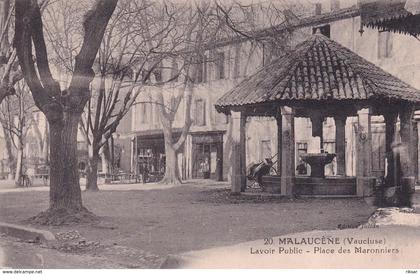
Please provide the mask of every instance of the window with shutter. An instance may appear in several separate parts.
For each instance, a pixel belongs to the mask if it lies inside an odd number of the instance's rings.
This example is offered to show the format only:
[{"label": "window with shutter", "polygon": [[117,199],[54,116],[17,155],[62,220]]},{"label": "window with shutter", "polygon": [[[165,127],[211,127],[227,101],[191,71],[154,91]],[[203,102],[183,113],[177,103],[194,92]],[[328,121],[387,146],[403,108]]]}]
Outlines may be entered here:
[{"label": "window with shutter", "polygon": [[223,52],[216,52],[215,56],[216,72],[216,80],[223,79],[225,79],[225,53]]}]

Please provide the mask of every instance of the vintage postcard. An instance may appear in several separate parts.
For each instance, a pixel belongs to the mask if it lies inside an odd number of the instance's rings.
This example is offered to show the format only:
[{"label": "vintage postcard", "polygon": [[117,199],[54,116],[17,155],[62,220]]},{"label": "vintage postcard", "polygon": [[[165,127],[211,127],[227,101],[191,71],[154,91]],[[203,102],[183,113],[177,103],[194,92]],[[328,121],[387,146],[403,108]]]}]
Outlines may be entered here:
[{"label": "vintage postcard", "polygon": [[0,265],[2,273],[19,274],[78,269],[84,271],[142,269],[364,269],[387,269],[414,274],[420,269],[420,170],[419,166],[420,88],[420,0],[81,0],[0,0]]}]

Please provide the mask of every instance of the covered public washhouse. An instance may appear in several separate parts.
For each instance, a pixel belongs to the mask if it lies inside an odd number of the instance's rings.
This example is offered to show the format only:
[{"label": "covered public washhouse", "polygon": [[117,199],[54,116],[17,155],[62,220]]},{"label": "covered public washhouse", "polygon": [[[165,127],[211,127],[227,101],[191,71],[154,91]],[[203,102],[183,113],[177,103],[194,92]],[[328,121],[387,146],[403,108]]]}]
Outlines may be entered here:
[{"label": "covered public washhouse", "polygon": [[[249,117],[273,117],[277,124],[277,153],[273,158],[274,164],[272,172],[262,177],[262,184],[267,191],[287,196],[296,195],[316,195],[357,196],[361,197],[372,196],[376,184],[381,178],[396,179],[408,185],[414,185],[416,181],[417,163],[417,135],[413,117],[414,113],[420,106],[420,91],[387,72],[338,43],[319,33],[315,33],[298,45],[290,52],[270,63],[254,74],[244,80],[217,101],[216,110],[233,116],[233,151],[231,157],[232,169],[230,174],[231,190],[235,193],[245,192],[247,184],[247,124]],[[326,142],[325,124],[327,120],[333,124],[333,147]],[[302,154],[296,141],[303,134],[308,134],[310,141]],[[392,151],[398,146],[405,159],[398,159],[403,164],[396,167]],[[304,132],[295,123],[303,121],[309,125],[309,132]],[[383,130],[379,139],[373,139],[372,135],[377,133],[378,124]],[[334,172],[329,172],[326,167],[334,161]],[[303,171],[295,168],[302,163],[308,166]],[[383,142],[383,150],[378,149],[378,142]],[[381,159],[379,169],[376,158]]]}]

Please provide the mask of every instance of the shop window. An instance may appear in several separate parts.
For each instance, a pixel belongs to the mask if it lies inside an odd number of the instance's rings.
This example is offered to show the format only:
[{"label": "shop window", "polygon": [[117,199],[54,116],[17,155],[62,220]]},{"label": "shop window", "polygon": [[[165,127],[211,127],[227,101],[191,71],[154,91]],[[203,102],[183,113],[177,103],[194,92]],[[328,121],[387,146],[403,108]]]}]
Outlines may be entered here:
[{"label": "shop window", "polygon": [[198,99],[196,100],[195,101],[195,115],[194,119],[196,127],[197,126],[205,126],[206,124],[206,108],[205,101],[202,99]]},{"label": "shop window", "polygon": [[386,31],[379,31],[378,36],[378,58],[380,59],[392,57],[391,56],[393,44],[392,35],[390,32]]}]

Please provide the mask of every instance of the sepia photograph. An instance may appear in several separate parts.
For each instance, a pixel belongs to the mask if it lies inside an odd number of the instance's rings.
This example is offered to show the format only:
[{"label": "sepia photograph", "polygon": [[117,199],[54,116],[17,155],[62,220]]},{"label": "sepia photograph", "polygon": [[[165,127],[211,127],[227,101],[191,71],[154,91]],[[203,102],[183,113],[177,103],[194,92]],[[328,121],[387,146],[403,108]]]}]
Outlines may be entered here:
[{"label": "sepia photograph", "polygon": [[3,274],[38,274],[68,270],[86,273],[156,269],[216,269],[334,270],[363,269],[370,272],[381,268],[407,274],[418,274],[420,264],[420,0],[0,0],[0,266]]}]

